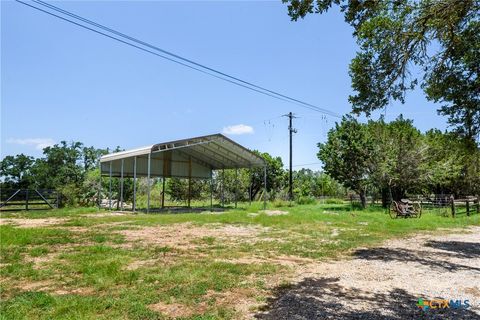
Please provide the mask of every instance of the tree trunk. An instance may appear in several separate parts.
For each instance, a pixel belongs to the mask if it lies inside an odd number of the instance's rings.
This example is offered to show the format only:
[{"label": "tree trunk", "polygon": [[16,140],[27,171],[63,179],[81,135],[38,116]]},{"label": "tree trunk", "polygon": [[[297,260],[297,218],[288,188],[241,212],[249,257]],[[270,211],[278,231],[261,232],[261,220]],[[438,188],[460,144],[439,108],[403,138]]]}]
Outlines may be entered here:
[{"label": "tree trunk", "polygon": [[361,190],[359,193],[361,204],[362,208],[366,208],[366,195],[364,190]]},{"label": "tree trunk", "polygon": [[382,207],[386,209],[390,202],[390,193],[388,187],[382,187],[381,191],[382,201]]}]

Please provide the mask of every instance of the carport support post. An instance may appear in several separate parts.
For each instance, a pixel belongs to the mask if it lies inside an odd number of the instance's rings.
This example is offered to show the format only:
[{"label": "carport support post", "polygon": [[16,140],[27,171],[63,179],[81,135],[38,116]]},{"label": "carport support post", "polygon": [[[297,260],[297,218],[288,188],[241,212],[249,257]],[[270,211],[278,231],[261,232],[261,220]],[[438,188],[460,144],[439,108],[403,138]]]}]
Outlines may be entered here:
[{"label": "carport support post", "polygon": [[251,205],[252,199],[252,170],[253,169],[249,168],[249,205]]},{"label": "carport support post", "polygon": [[110,161],[109,168],[109,210],[113,209],[112,208],[112,161]]},{"label": "carport support post", "polygon": [[234,192],[235,198],[235,208],[237,208],[238,194],[237,195],[238,191],[238,168],[235,168],[235,194]]},{"label": "carport support post", "polygon": [[264,198],[263,196],[264,204],[264,210],[266,210],[266,204],[267,188],[267,168],[268,167],[264,166]]},{"label": "carport support post", "polygon": [[164,207],[165,191],[165,176],[163,176],[162,179],[162,190],[161,205],[162,210]]},{"label": "carport support post", "polygon": [[213,211],[213,169],[211,169],[210,174],[210,210]]},{"label": "carport support post", "polygon": [[189,164],[188,179],[188,206],[190,209],[191,205],[191,187],[192,169],[192,160],[190,156],[189,160]]},{"label": "carport support post", "polygon": [[149,213],[150,205],[150,183],[151,165],[151,151],[148,155],[147,175],[147,213]]},{"label": "carport support post", "polygon": [[137,177],[136,176],[137,162],[137,158],[135,155],[134,160],[133,177],[133,202],[132,209],[134,213],[136,210],[136,181]]},{"label": "carport support post", "polygon": [[121,162],[121,173],[120,190],[120,211],[123,211],[123,206],[124,198],[123,200],[124,184],[124,159],[122,159]]},{"label": "carport support post", "polygon": [[224,170],[222,167],[222,171],[221,188],[221,205],[223,209],[224,206]]}]

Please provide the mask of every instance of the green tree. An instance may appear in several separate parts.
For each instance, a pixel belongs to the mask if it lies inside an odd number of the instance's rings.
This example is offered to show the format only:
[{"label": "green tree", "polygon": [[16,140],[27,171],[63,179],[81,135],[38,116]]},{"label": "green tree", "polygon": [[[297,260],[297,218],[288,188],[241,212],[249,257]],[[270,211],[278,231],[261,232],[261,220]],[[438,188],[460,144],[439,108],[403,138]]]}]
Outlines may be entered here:
[{"label": "green tree", "polygon": [[354,29],[354,34],[360,48],[350,65],[350,75],[352,79],[352,86],[356,93],[349,97],[354,112],[370,114],[374,110],[384,108],[393,99],[404,103],[406,92],[414,88],[419,82],[428,99],[443,104],[437,112],[448,117],[448,122],[462,135],[473,141],[480,131],[480,1],[476,0],[436,0],[374,1],[334,0],[282,0],[288,3],[288,11],[293,21],[304,17],[310,13],[324,13],[334,5],[339,5],[347,21]]},{"label": "green tree", "polygon": [[0,176],[3,177],[3,187],[16,188],[28,188],[32,182],[32,176],[31,171],[32,167],[35,162],[34,158],[23,154],[20,154],[15,156],[6,156],[0,163]]},{"label": "green tree", "polygon": [[426,192],[438,194],[450,193],[457,195],[475,195],[480,193],[480,149],[471,145],[471,141],[452,133],[443,133],[438,130],[430,130],[425,134],[424,141],[424,145],[426,157],[423,164],[425,173],[423,178]]},{"label": "green tree", "polygon": [[[277,193],[284,188],[285,184],[285,172],[286,172],[283,168],[283,163],[281,157],[273,157],[267,153],[261,153],[257,151],[253,151],[263,157],[266,163],[267,179],[267,191],[271,197],[269,198],[274,198]],[[256,198],[258,194],[262,193],[264,185],[264,168],[253,168],[252,171],[251,187],[252,191],[252,200]]]},{"label": "green tree", "polygon": [[368,183],[369,165],[373,149],[373,145],[367,130],[367,126],[360,123],[351,116],[345,116],[340,123],[336,123],[335,127],[328,132],[328,137],[327,142],[318,144],[319,150],[318,157],[324,164],[324,169],[326,173],[341,183],[355,192],[360,196],[362,207],[366,207],[366,197],[365,190]]},{"label": "green tree", "polygon": [[419,130],[414,127],[412,120],[405,119],[400,115],[396,120],[386,124],[383,119],[376,121],[369,121],[367,126],[373,145],[373,149],[370,161],[370,177],[372,184],[380,190],[382,194],[382,204],[385,206],[389,201],[391,197],[396,200],[404,198],[408,192],[414,193],[421,192],[423,171],[422,163],[425,155],[424,148],[422,148],[422,135]]},{"label": "green tree", "polygon": [[[188,179],[173,178],[169,178],[166,182],[166,192],[172,200],[177,201],[183,201],[188,199]],[[197,179],[191,179],[191,188],[190,199],[194,200],[198,200],[207,195],[209,191],[209,181],[205,180]]]}]

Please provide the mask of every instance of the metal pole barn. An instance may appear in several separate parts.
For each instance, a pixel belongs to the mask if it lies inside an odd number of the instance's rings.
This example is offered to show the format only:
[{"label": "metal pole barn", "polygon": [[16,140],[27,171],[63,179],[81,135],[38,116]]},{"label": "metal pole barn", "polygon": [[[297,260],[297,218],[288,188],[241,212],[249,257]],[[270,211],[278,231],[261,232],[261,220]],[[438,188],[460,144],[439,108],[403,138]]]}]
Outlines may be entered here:
[{"label": "metal pole barn", "polygon": [[120,192],[120,211],[123,211],[124,197],[123,199],[124,185],[124,159],[122,159],[121,162],[121,175]]},{"label": "metal pole barn", "polygon": [[112,210],[112,161],[110,161],[109,174],[109,210]]},{"label": "metal pole barn", "polygon": [[150,182],[151,164],[151,151],[148,155],[147,175],[147,213],[149,213],[150,207]]},{"label": "metal pole barn", "polygon": [[[216,183],[213,178],[212,170],[218,170],[219,191],[221,192],[221,206],[226,208],[226,201],[229,196],[225,191],[226,185],[225,169],[236,169],[235,176],[236,189],[230,191],[235,192],[235,203],[237,207],[242,190],[237,186],[241,177],[237,169],[262,167],[266,165],[263,158],[221,134],[210,135],[154,144],[149,146],[114,153],[102,156],[100,160],[100,170],[103,176],[109,176],[108,190],[103,192],[108,193],[109,209],[114,210],[113,179],[118,177],[124,180],[119,182],[119,202],[122,206],[121,210],[125,210],[125,201],[126,189],[125,179],[131,176],[130,166],[126,171],[125,165],[131,166],[129,160],[133,162],[134,193],[132,209],[138,211],[138,202],[137,193],[138,189],[137,180],[138,175],[148,178],[147,185],[148,193],[146,202],[147,212],[153,211],[156,201],[152,202],[152,190],[153,180],[158,177],[162,177],[162,205],[166,208],[165,189],[166,179],[173,171],[177,177],[190,180],[189,187],[189,205],[193,205],[191,201],[194,194],[194,178],[211,179],[211,207],[213,207]],[[165,153],[168,164],[164,161],[163,169],[157,165],[157,153]],[[253,186],[251,183],[249,193],[251,202],[253,193]],[[100,190],[99,202],[101,206],[102,190]]]},{"label": "metal pole barn", "polygon": [[137,169],[137,158],[135,155],[134,160],[133,177],[133,203],[132,208],[134,213],[136,210],[136,185],[137,175],[136,177]]}]

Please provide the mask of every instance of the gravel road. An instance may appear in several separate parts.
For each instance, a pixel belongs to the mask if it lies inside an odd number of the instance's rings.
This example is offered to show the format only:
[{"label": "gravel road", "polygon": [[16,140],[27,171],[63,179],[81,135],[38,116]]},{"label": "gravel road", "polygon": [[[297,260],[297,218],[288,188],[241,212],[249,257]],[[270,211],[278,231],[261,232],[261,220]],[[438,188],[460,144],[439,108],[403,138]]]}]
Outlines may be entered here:
[{"label": "gravel road", "polygon": [[[480,227],[473,227],[455,234],[419,235],[385,242],[381,247],[356,249],[353,259],[318,264],[306,267],[296,283],[290,286],[276,288],[261,312],[255,315],[255,319],[385,319],[389,320],[400,319],[480,319]],[[439,299],[469,301],[470,308],[452,308],[423,310],[417,306],[419,298],[426,300]]]}]

